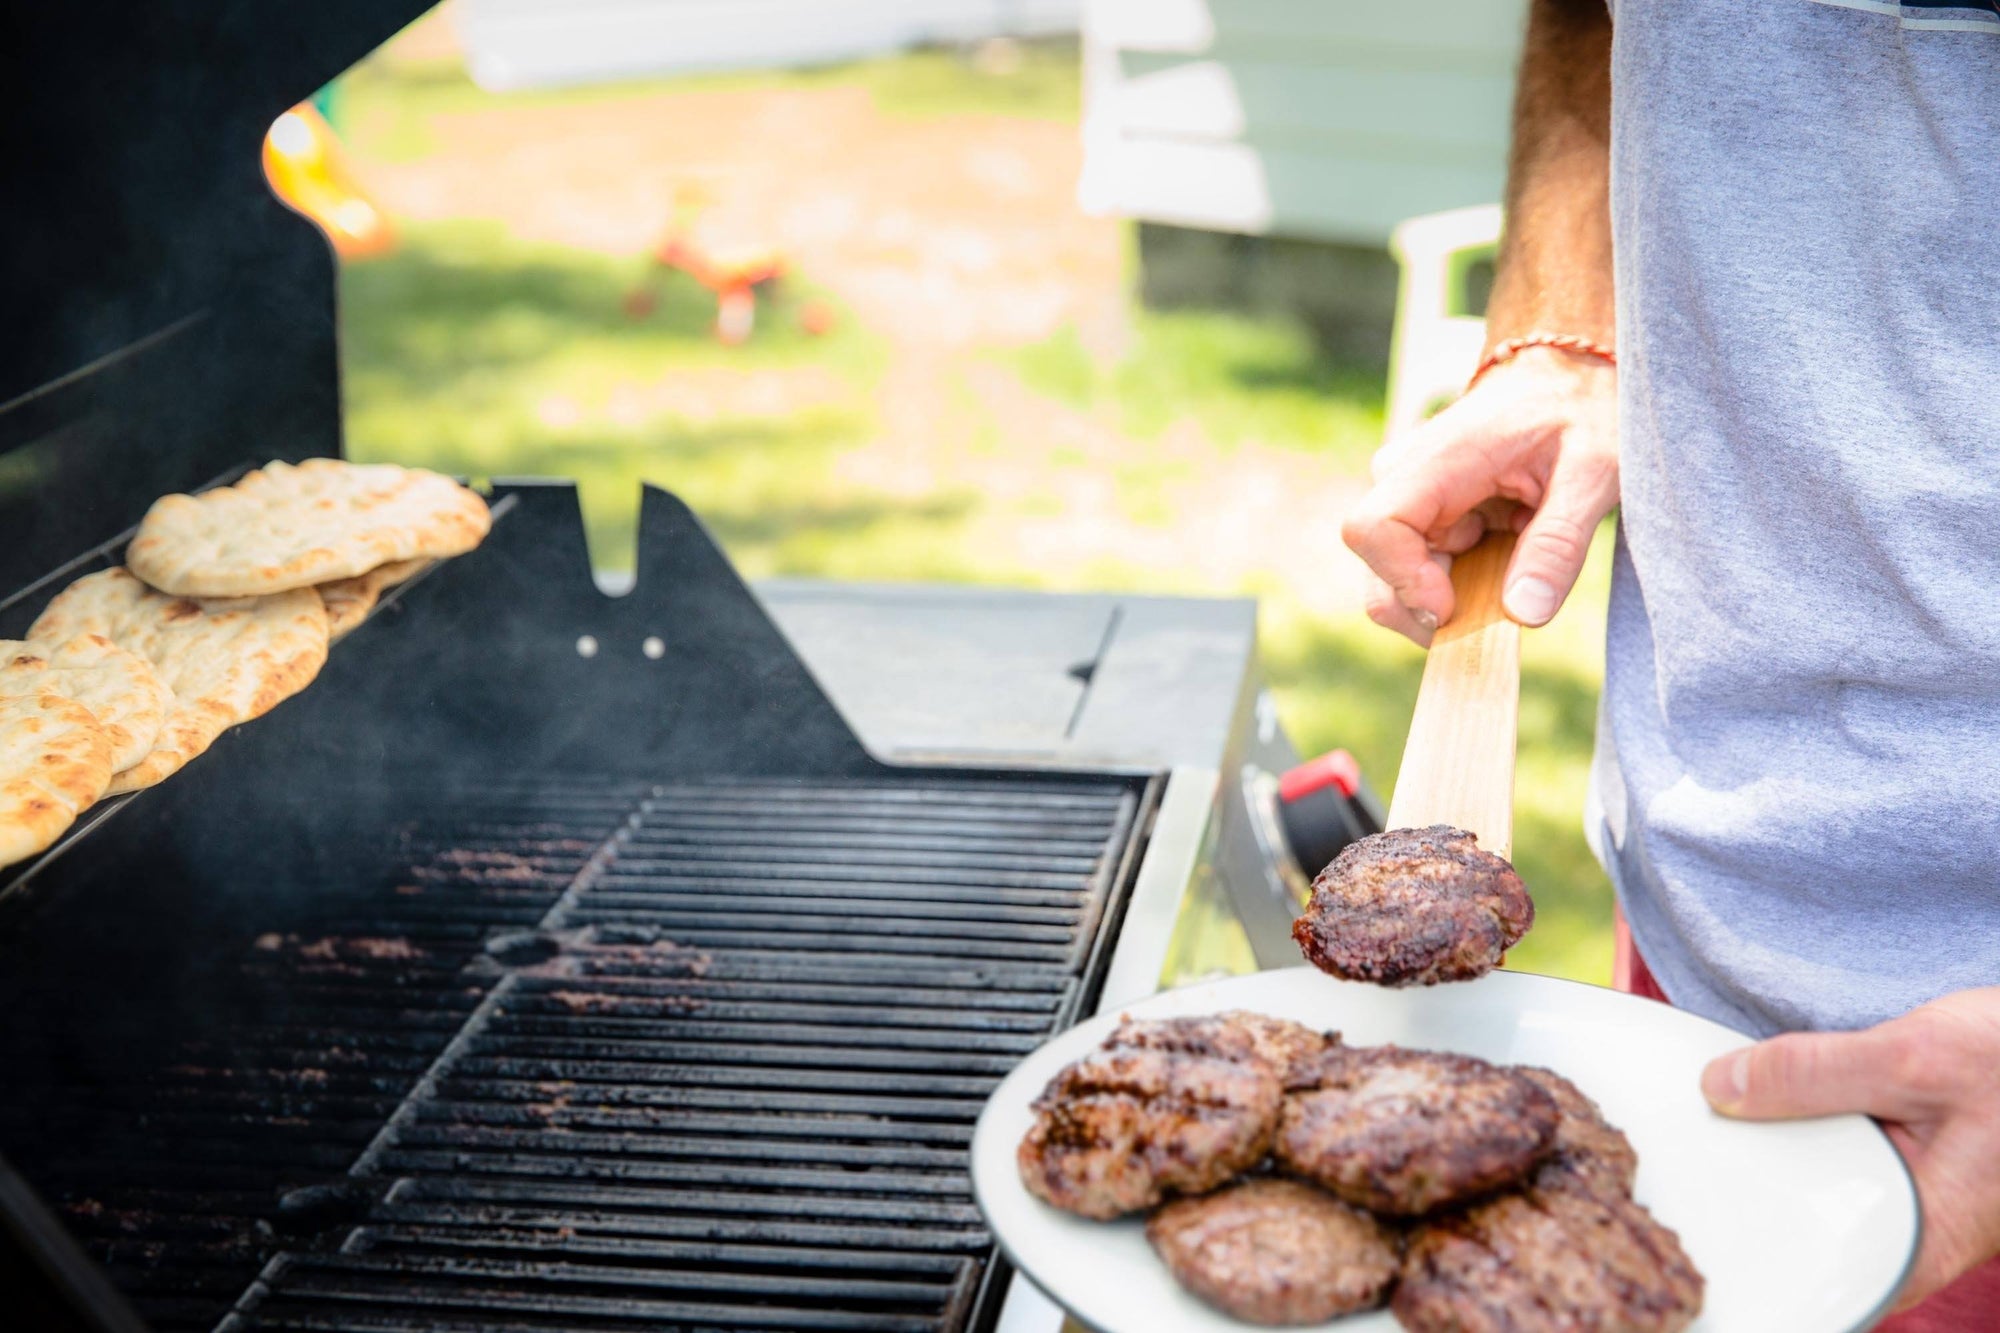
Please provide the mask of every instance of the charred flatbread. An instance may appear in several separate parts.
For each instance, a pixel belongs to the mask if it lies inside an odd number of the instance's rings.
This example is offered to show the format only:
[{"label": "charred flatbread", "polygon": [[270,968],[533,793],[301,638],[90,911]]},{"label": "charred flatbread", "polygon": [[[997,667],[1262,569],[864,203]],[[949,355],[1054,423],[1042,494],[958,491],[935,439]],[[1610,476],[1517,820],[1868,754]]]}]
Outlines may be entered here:
[{"label": "charred flatbread", "polygon": [[68,698],[91,710],[111,746],[111,761],[114,773],[139,763],[154,748],[173,696],[146,658],[100,635],[85,634],[57,643],[0,640],[0,696],[47,692]]},{"label": "charred flatbread", "polygon": [[43,850],[56,841],[80,813],[103,794],[112,772],[111,745],[92,712],[80,703],[47,690],[0,696],[0,866],[14,864]]},{"label": "charred flatbread", "polygon": [[232,484],[193,495],[168,495],[153,503],[127,551],[127,568],[152,587],[177,596],[232,597],[273,594],[360,576],[383,565],[415,559],[452,557],[476,547],[490,528],[490,512],[479,495],[439,473],[387,465],[358,465],[332,459],[310,459],[296,466],[275,461]]},{"label": "charred flatbread", "polygon": [[81,634],[97,634],[146,658],[174,696],[155,747],[140,763],[116,775],[109,789],[111,795],[154,785],[205,751],[226,728],[260,716],[310,683],[325,662],[329,635],[326,611],[317,590],[310,588],[252,598],[182,598],[156,592],[122,567],[81,578],[57,596],[29,630],[31,640],[63,641]]}]

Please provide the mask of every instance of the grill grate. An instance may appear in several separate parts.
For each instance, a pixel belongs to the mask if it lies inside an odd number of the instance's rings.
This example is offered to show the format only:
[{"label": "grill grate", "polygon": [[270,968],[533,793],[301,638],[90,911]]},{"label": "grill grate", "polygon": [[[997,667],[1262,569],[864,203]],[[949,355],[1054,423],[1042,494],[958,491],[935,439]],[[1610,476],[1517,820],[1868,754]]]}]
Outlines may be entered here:
[{"label": "grill grate", "polygon": [[238,966],[254,996],[227,1027],[161,1050],[117,1050],[112,1080],[54,1080],[0,1110],[0,1146],[32,1177],[157,1328],[252,1330],[945,1329],[964,1327],[993,1251],[965,1175],[972,1120],[999,1077],[1069,1018],[1127,860],[1139,797],[1119,783],[930,778],[912,781],[522,787],[463,798],[412,828],[392,881],[305,925],[258,937]]}]

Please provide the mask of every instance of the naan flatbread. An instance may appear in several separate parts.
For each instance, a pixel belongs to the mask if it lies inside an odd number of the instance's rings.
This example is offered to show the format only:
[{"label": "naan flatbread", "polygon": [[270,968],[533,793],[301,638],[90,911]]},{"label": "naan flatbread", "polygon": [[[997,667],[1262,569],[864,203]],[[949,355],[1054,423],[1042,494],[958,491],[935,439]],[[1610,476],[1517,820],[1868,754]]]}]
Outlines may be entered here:
[{"label": "naan flatbread", "polygon": [[331,638],[337,640],[360,624],[374,608],[383,592],[408,580],[434,562],[427,558],[386,564],[359,576],[319,585],[318,590],[327,609]]},{"label": "naan flatbread", "polygon": [[45,690],[12,695],[0,694],[0,867],[21,861],[51,846],[82,812],[104,793],[112,772],[111,745],[90,709],[75,701]]},{"label": "naan flatbread", "polygon": [[180,596],[250,596],[304,588],[361,575],[387,563],[458,555],[475,547],[490,529],[490,512],[480,496],[439,473],[387,465],[355,465],[332,459],[310,459],[294,467],[278,461],[251,472],[235,484],[194,495],[169,495],[154,502],[127,551],[128,568],[153,588]]},{"label": "naan flatbread", "polygon": [[136,765],[151,752],[163,726],[172,695],[146,658],[99,635],[84,634],[58,644],[0,640],[0,696],[50,692],[86,706],[97,719],[111,746],[113,773]]},{"label": "naan flatbread", "polygon": [[195,599],[167,596],[148,587],[126,569],[116,568],[80,579],[57,596],[29,630],[31,640],[62,641],[84,633],[98,634],[145,657],[175,696],[154,749],[139,764],[116,775],[109,789],[112,795],[154,785],[202,753],[229,727],[260,716],[310,683],[325,662],[329,638],[326,610],[316,589],[306,588],[263,597]]}]

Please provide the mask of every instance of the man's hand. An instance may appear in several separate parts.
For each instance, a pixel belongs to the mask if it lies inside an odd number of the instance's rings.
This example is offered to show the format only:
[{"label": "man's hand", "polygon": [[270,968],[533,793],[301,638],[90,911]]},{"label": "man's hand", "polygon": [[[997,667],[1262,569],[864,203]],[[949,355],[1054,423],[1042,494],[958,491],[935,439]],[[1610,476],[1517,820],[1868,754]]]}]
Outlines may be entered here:
[{"label": "man's hand", "polygon": [[1466,396],[1383,448],[1374,462],[1375,485],[1343,523],[1343,537],[1377,575],[1367,610],[1374,621],[1424,644],[1455,609],[1448,563],[1484,536],[1487,520],[1479,507],[1497,499],[1519,503],[1510,520],[1521,536],[1504,584],[1503,604],[1509,616],[1526,625],[1543,625],[1555,614],[1579,573],[1598,523],[1618,502],[1615,369],[1597,359],[1538,346],[1491,370]]},{"label": "man's hand", "polygon": [[1719,1112],[1747,1119],[1782,1119],[1861,1111],[1879,1119],[1913,1171],[1923,1214],[1923,1240],[1916,1266],[1901,1295],[1899,1309],[1913,1304],[2000,1251],[2000,986],[1951,994],[1897,1019],[1859,1032],[1784,1035],[1717,1059],[1703,1073],[1703,1091]]}]

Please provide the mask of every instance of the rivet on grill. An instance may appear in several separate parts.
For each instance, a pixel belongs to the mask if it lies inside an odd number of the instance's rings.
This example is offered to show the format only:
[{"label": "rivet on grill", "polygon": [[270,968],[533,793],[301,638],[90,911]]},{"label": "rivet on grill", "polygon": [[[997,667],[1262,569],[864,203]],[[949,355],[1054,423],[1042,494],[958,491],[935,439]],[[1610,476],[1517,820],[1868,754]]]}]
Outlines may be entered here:
[{"label": "rivet on grill", "polygon": [[588,659],[596,656],[599,646],[598,640],[593,636],[587,634],[579,637],[576,643],[576,649],[580,657]]},{"label": "rivet on grill", "polygon": [[665,644],[659,636],[649,636],[642,642],[642,651],[645,657],[652,660],[658,660],[664,656]]}]

